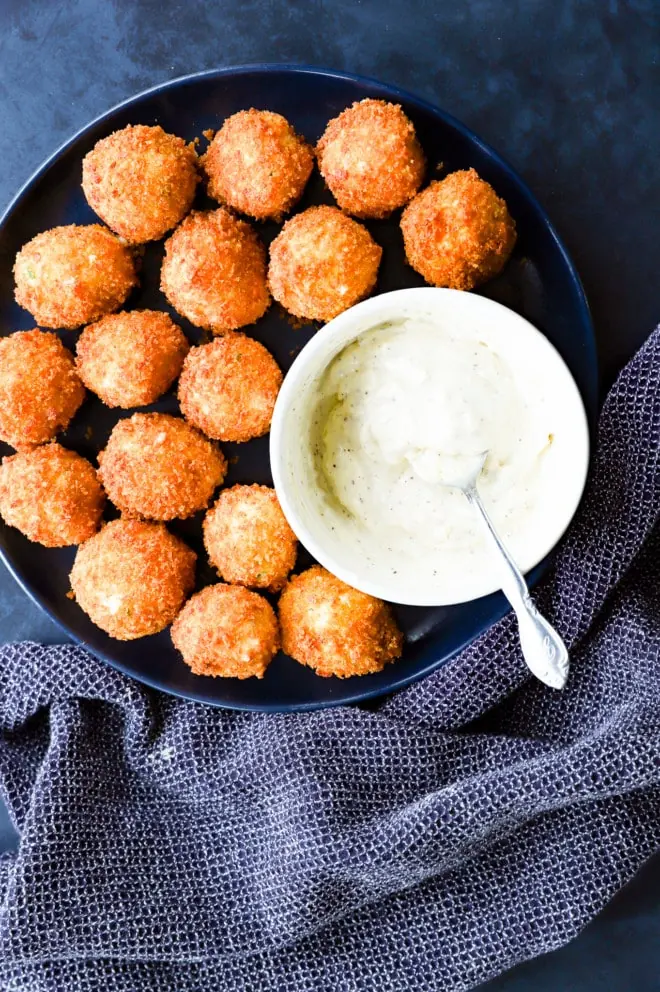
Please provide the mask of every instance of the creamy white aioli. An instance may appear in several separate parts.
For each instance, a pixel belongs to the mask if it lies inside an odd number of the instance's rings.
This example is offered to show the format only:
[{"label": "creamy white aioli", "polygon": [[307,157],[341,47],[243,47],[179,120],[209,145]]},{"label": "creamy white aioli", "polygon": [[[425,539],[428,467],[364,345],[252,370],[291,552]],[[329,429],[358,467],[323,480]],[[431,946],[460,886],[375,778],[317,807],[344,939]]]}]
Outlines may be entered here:
[{"label": "creamy white aioli", "polygon": [[482,328],[456,335],[426,319],[410,318],[373,327],[340,351],[317,382],[311,437],[314,467],[324,503],[323,514],[336,519],[332,527],[339,540],[354,540],[373,569],[416,570],[427,578],[440,577],[441,585],[468,584],[476,571],[494,569],[477,517],[462,493],[446,484],[465,483],[488,451],[478,488],[498,531],[524,567],[543,527],[548,487],[544,464],[554,443],[552,405],[531,394],[522,374],[525,368]]},{"label": "creamy white aioli", "polygon": [[[518,314],[478,294],[425,287],[380,294],[352,307],[317,333],[300,353],[285,378],[275,406],[269,439],[273,479],[283,510],[304,546],[322,565],[356,588],[399,604],[443,607],[475,599],[500,588],[501,572],[475,514],[460,492],[441,483],[463,481],[486,450],[490,451],[479,486],[484,502],[519,566],[527,572],[555,546],[576,511],[584,486],[589,450],[588,428],[581,396],[567,366],[545,335]],[[438,621],[436,611],[409,616],[408,638],[419,639]]]}]

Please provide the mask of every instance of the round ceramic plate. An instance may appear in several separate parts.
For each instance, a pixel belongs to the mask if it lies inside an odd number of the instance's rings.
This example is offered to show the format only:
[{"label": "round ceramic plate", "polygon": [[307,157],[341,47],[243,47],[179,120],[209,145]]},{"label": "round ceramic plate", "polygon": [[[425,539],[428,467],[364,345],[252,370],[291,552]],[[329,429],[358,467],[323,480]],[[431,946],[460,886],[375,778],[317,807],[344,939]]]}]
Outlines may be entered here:
[{"label": "round ceramic plate", "polygon": [[[413,121],[429,162],[429,178],[473,166],[506,200],[519,229],[516,249],[502,274],[478,291],[523,315],[549,337],[572,371],[593,422],[597,403],[597,371],[593,329],[579,277],[546,214],[514,171],[465,127],[428,103],[379,82],[331,71],[299,67],[260,65],[210,71],[170,82],[127,101],[84,128],[46,162],[17,195],[0,222],[0,334],[34,327],[34,320],[13,301],[12,265],[17,250],[38,232],[57,225],[98,221],[81,193],[81,160],[99,139],[129,124],[156,124],[189,140],[198,137],[203,151],[205,130],[219,128],[226,116],[254,106],[282,113],[312,143],[320,137],[328,120],[356,100],[368,97],[399,102]],[[94,625],[67,595],[75,548],[50,550],[29,542],[15,530],[0,524],[0,548],[4,562],[24,589],[70,636],[111,665],[148,684],[178,695],[231,708],[273,711],[316,708],[348,703],[389,692],[429,674],[503,615],[507,607],[500,593],[454,607],[396,608],[398,620],[405,633],[404,657],[378,674],[344,680],[322,678],[282,654],[273,661],[263,680],[214,679],[192,675],[173,647],[168,632],[131,642],[114,641]],[[391,219],[366,224],[384,252],[376,293],[424,284],[405,263],[397,213]],[[110,410],[90,395],[61,442],[94,460],[118,419],[131,413]],[[295,328],[275,306],[248,331],[269,348],[285,371],[317,327]],[[267,436],[243,445],[223,445],[232,464],[226,484],[254,482],[271,484]],[[147,247],[139,287],[126,305],[169,310],[194,342],[201,333],[173,312],[158,289],[163,242]],[[200,515],[172,526],[199,553],[198,588],[218,579],[206,562],[201,540]],[[333,200],[315,171],[298,209]],[[150,409],[177,412],[176,397],[170,393]],[[259,231],[267,243],[278,233],[277,224],[264,224]],[[60,332],[65,345],[74,347],[77,332]],[[302,549],[297,568],[306,568],[313,561]],[[533,582],[543,571],[543,564],[529,576]],[[200,195],[198,206],[213,206]],[[11,450],[0,444],[0,456]]]}]

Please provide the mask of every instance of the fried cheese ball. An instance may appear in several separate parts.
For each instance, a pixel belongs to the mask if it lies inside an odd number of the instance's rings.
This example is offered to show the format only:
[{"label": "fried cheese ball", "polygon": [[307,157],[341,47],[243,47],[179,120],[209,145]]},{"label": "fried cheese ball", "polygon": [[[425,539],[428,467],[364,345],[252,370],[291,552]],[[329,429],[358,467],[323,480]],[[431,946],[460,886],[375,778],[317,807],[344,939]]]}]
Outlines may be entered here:
[{"label": "fried cheese ball", "polygon": [[297,551],[297,540],[282,511],[274,489],[259,485],[237,485],[223,491],[214,505],[207,513],[203,526],[204,543],[210,560],[224,580],[231,583],[277,592],[282,588],[295,564]]},{"label": "fried cheese ball", "polygon": [[434,182],[417,196],[404,211],[401,221],[406,256],[409,263],[429,284],[463,290],[469,290],[499,273],[510,256],[516,241],[516,228],[505,203],[487,182],[481,179],[473,168],[452,173],[443,180]]},{"label": "fried cheese ball", "polygon": [[300,198],[313,168],[314,158],[312,150],[283,116],[273,112],[250,109],[228,117],[201,160],[208,178],[208,193],[215,199],[258,220],[280,220]]},{"label": "fried cheese ball", "polygon": [[203,588],[188,601],[172,626],[171,634],[174,645],[195,674],[243,679],[251,677],[262,678],[268,665],[280,647],[279,625],[272,607],[262,596],[241,586],[217,584]]},{"label": "fried cheese ball", "polygon": [[196,152],[181,138],[166,132],[159,126],[129,125],[99,141],[83,160],[82,187],[88,204],[110,228],[129,243],[138,244],[159,239],[180,222],[190,209],[199,179]]},{"label": "fried cheese ball", "polygon": [[369,294],[375,285],[382,252],[365,227],[332,206],[315,206],[289,219],[270,247],[269,284],[272,295],[286,310],[298,317],[315,320],[328,321]]},{"label": "fried cheese ball", "polygon": [[185,518],[207,507],[215,489],[224,481],[228,463],[219,448],[181,418],[161,413],[136,413],[132,417],[119,421],[112,431],[105,449],[99,453],[100,477],[110,499],[120,511],[126,515],[158,520]]},{"label": "fried cheese ball", "polygon": [[365,99],[355,103],[329,122],[316,148],[321,174],[340,207],[349,213],[361,218],[383,218],[410,201],[421,185],[425,170],[425,158],[413,125],[400,106],[380,100]]},{"label": "fried cheese ball", "polygon": [[214,211],[191,213],[166,242],[161,274],[161,288],[174,308],[194,324],[215,333],[221,333],[254,323],[266,312],[270,302],[266,276],[266,257],[265,248],[250,225],[238,219],[222,207]]},{"label": "fried cheese ball", "polygon": [[157,633],[173,622],[194,586],[196,555],[183,541],[169,532],[163,524],[120,518],[107,523],[101,530],[78,548],[70,578],[71,586],[77,603],[95,624],[116,640],[131,640]]},{"label": "fried cheese ball", "polygon": [[313,668],[320,677],[335,676],[343,678],[380,671],[387,663],[399,658],[402,652],[403,639],[388,605],[382,601],[352,588],[318,565],[293,577],[284,588],[279,601],[279,612],[283,651],[300,663]]},{"label": "fried cheese ball", "polygon": [[84,457],[53,442],[3,459],[0,468],[0,514],[7,524],[16,528],[30,540],[48,547],[61,547],[79,544],[87,540],[98,530],[105,503],[105,496],[94,468]]},{"label": "fried cheese ball", "polygon": [[113,233],[98,224],[60,226],[38,234],[22,248],[16,257],[14,268],[16,301],[31,314],[40,325],[51,328],[77,328],[119,308],[138,281],[131,252]]},{"label": "fried cheese ball", "polygon": [[185,335],[166,313],[152,310],[137,310],[109,315],[84,329],[76,345],[76,366],[83,383],[109,407],[131,408],[150,404],[166,392],[179,375],[189,346]]},{"label": "fried cheese ball", "polygon": [[270,352],[259,342],[241,333],[235,333],[216,339],[208,344],[192,348],[185,360],[178,387],[179,404],[185,417],[208,436],[217,440],[243,442],[266,434],[269,430],[274,406],[282,381],[282,373]]},{"label": "fried cheese ball", "polygon": [[0,338],[0,439],[17,448],[41,444],[54,438],[57,432],[65,429],[83,401],[86,392],[76,372],[73,356],[54,333],[35,329],[16,333]]}]

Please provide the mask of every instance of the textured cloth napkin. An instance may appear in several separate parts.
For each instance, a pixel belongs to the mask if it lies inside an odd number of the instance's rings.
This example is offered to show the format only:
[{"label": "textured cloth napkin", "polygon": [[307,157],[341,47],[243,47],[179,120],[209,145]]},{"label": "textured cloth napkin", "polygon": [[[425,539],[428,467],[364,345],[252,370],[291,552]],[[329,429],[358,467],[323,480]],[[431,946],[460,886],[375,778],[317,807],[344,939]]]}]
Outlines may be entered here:
[{"label": "textured cloth napkin", "polygon": [[21,839],[18,852],[0,860],[0,986],[6,991],[108,992],[423,992],[471,988],[512,965],[568,942],[660,845],[660,528],[655,526],[660,503],[660,328],[619,378],[602,413],[595,460],[586,500],[537,599],[571,646],[573,674],[561,694],[530,679],[521,659],[514,620],[509,615],[435,675],[370,709],[353,708],[280,716],[234,714],[170,698],[136,684],[72,646],[10,645],[0,655],[0,780]]}]

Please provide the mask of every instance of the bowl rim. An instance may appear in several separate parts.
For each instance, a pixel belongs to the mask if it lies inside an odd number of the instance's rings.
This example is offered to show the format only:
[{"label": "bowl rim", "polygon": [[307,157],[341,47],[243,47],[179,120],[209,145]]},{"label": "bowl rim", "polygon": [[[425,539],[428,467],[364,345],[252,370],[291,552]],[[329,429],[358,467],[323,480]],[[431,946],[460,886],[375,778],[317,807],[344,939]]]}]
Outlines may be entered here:
[{"label": "bowl rim", "polygon": [[429,301],[427,308],[431,313],[435,302],[449,299],[460,300],[460,305],[488,311],[498,311],[501,318],[519,326],[525,333],[531,330],[535,344],[554,356],[557,371],[562,380],[563,395],[575,407],[575,423],[572,435],[576,466],[575,494],[562,525],[543,543],[533,562],[526,570],[527,575],[549,556],[560,543],[577,512],[585,490],[591,454],[589,423],[582,395],[568,366],[557,349],[541,330],[517,312],[490,298],[454,289],[427,286],[395,290],[367,298],[344,311],[321,328],[299,352],[286,375],[276,401],[272,419],[269,443],[270,462],[274,486],[284,514],[300,542],[322,566],[341,580],[365,593],[401,606],[430,607],[451,607],[473,602],[502,589],[499,584],[481,589],[473,596],[457,598],[407,595],[404,588],[394,596],[396,584],[361,576],[358,567],[351,571],[338,560],[330,544],[318,538],[299,513],[292,490],[312,486],[314,482],[294,480],[285,466],[293,437],[302,437],[301,420],[293,422],[294,410],[301,388],[310,389],[339,352],[383,321],[400,319],[407,311],[424,310],[424,300]]}]

